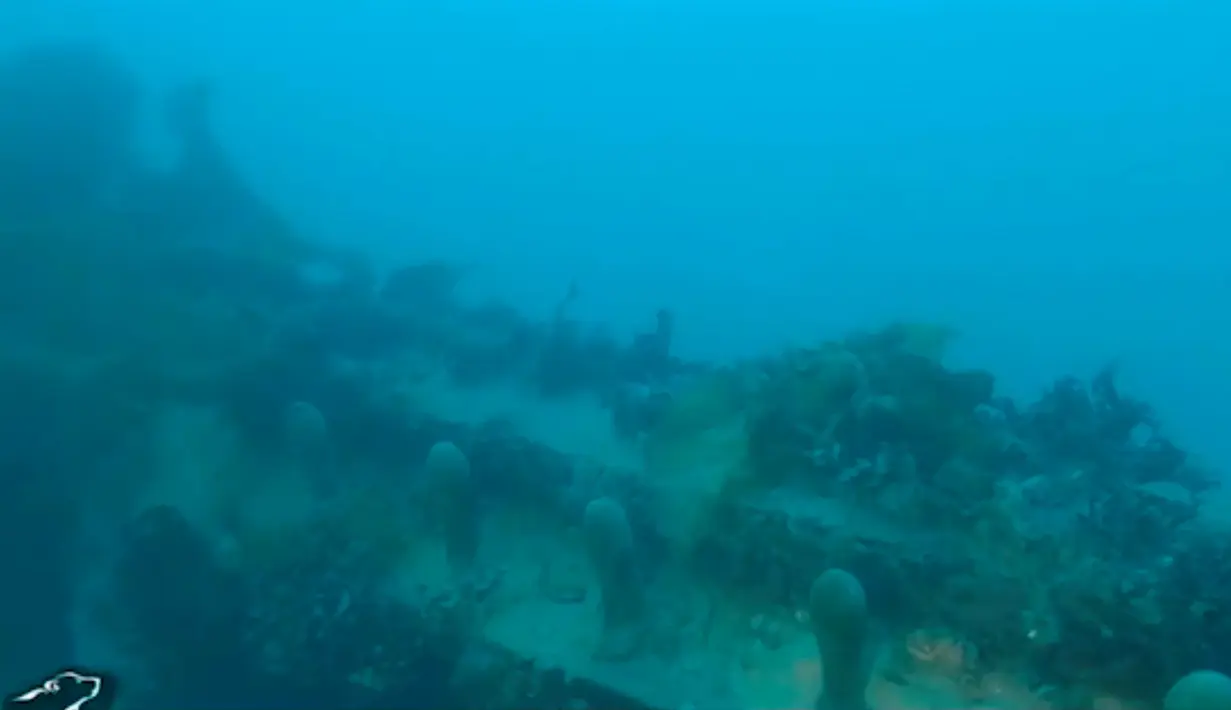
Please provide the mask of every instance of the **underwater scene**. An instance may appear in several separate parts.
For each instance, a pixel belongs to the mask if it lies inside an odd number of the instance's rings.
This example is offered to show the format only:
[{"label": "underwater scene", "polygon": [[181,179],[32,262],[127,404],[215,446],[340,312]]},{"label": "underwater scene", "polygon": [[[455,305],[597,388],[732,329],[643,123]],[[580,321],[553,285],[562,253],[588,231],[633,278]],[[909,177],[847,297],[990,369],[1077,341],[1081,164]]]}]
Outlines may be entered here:
[{"label": "underwater scene", "polygon": [[[959,350],[975,333],[967,321],[909,307],[864,310],[850,299],[799,294],[797,309],[834,312],[841,327],[798,328],[787,337],[740,345],[741,334],[778,307],[758,305],[753,287],[717,278],[732,303],[682,306],[653,285],[683,257],[644,267],[597,259],[633,296],[548,262],[556,257],[510,246],[521,216],[487,178],[451,200],[484,215],[451,251],[436,249],[442,196],[466,181],[430,159],[387,209],[413,224],[401,251],[347,236],[347,228],[285,198],[225,117],[259,110],[241,87],[290,79],[225,67],[155,80],[127,49],[79,30],[103,15],[65,31],[0,43],[0,685],[16,692],[62,668],[98,668],[123,681],[116,710],[1231,710],[1231,508],[1223,440],[1191,435],[1180,421],[1225,430],[1229,416],[1156,403],[1112,342],[1090,370],[1045,372],[1042,387],[1005,386],[1012,376]],[[1220,184],[1225,192],[1176,207],[1190,221],[1172,224],[1131,195],[1112,196],[1120,220],[1175,246],[1231,299],[1231,141],[1193,132],[1149,149],[1206,156],[1186,186]],[[756,252],[759,230],[796,229],[771,206],[705,238],[664,206],[630,199],[612,232],[664,218],[662,232],[631,236],[699,263]],[[1195,347],[1153,379],[1171,394],[1204,388],[1182,373],[1206,367],[1211,393],[1231,387],[1226,345]],[[1177,116],[1204,101],[1231,117],[1231,62],[1206,75],[1148,77],[1175,90]],[[691,29],[698,65],[722,52],[686,2],[641,12],[638,22]],[[584,140],[512,100],[487,106],[585,158]],[[920,246],[887,270],[922,283],[941,265],[992,253],[984,246],[952,258]],[[313,177],[356,213],[367,208],[344,158],[331,169],[327,149]],[[1209,323],[1195,343],[1227,338],[1231,302],[1211,298],[1165,321]],[[751,170],[716,157],[697,163],[647,134],[665,174]],[[416,12],[461,26],[483,4],[443,0],[388,19],[380,43]],[[750,32],[805,46],[811,29],[777,4]],[[924,197],[874,211],[919,214],[992,198],[987,193]],[[328,149],[381,161],[403,143],[356,135]],[[921,104],[862,127],[870,146],[881,128],[964,108]],[[487,8],[485,32],[535,33],[516,7]],[[588,308],[593,299],[638,304],[629,329]],[[894,13],[892,36],[904,38],[919,10],[909,2],[859,11]],[[628,110],[670,124],[680,95],[660,86],[663,104]],[[1074,273],[1121,252],[1074,244]],[[768,87],[745,119],[766,121],[776,92],[803,91],[786,83]],[[801,201],[867,195],[864,189],[796,188]],[[588,204],[578,194],[560,194],[560,231]],[[689,345],[697,329],[721,330],[730,348]],[[721,146],[728,125],[717,119],[688,127]],[[495,270],[509,290],[476,294],[472,283]],[[1051,183],[1024,201],[1044,212],[1059,193]],[[1039,49],[1039,85],[1065,73]],[[854,222],[834,217],[833,231],[875,241]],[[842,37],[870,31],[845,7]],[[1182,325],[1142,337],[1192,342]],[[1145,323],[1138,311],[1077,319]],[[1231,50],[1193,42],[1206,59],[1231,59]],[[598,103],[579,82],[561,101]],[[825,260],[801,244],[785,261]],[[627,62],[671,74],[646,53]],[[756,171],[718,184],[754,188]],[[163,150],[139,148],[152,124]],[[908,172],[922,158],[895,143]],[[531,4],[526,15],[581,11]],[[407,44],[428,40],[423,26],[406,30]],[[1045,330],[1004,316],[999,327]],[[3,12],[19,15],[38,3],[12,2]],[[748,276],[748,285],[779,281],[773,273]],[[1137,243],[1126,259],[1154,263]],[[726,32],[743,21],[726,5]],[[655,32],[629,19],[620,32]],[[591,34],[592,54],[614,51]],[[1186,126],[1218,122],[1165,115]],[[1036,22],[1012,2],[1000,10]],[[804,182],[799,162],[781,169]],[[583,239],[571,253],[601,250]]]}]

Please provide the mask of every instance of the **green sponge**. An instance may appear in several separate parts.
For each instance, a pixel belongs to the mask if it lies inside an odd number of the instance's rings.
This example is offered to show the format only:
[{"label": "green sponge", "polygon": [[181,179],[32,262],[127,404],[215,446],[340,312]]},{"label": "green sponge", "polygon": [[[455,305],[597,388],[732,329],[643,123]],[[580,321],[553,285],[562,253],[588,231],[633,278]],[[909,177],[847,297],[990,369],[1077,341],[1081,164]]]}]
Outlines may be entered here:
[{"label": "green sponge", "polygon": [[646,596],[636,560],[632,532],[623,506],[612,498],[599,498],[590,502],[585,509],[583,527],[587,550],[599,581],[603,616],[602,638],[596,656],[609,660],[627,659],[638,652],[645,637],[647,612]]},{"label": "green sponge", "polygon": [[810,615],[823,666],[823,689],[816,703],[817,710],[866,710],[865,694],[869,678],[869,670],[865,655],[865,645],[867,641],[868,617],[865,591],[857,578],[842,569],[829,569],[813,582],[810,593]]},{"label": "green sponge", "polygon": [[424,466],[429,488],[441,519],[449,564],[455,574],[464,575],[470,571],[476,559],[479,542],[479,525],[476,495],[471,479],[469,459],[453,442],[444,441],[436,443],[429,452]]},{"label": "green sponge", "polygon": [[1193,672],[1185,676],[1175,683],[1164,698],[1164,710],[1231,710],[1231,678],[1219,672],[1205,670]]}]

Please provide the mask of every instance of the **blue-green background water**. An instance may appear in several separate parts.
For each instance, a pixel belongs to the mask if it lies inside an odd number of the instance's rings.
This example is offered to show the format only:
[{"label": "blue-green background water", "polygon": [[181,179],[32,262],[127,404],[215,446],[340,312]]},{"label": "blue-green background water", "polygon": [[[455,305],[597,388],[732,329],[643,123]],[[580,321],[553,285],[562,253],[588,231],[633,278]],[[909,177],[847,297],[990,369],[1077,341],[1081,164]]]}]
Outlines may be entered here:
[{"label": "blue-green background water", "polygon": [[4,0],[0,5],[0,47],[51,37],[96,37],[126,56],[156,92],[188,76],[206,74],[219,83],[219,129],[254,184],[310,234],[362,246],[390,261],[426,256],[467,258],[477,267],[469,288],[510,299],[522,309],[545,314],[575,277],[582,290],[577,313],[629,332],[663,303],[678,310],[681,354],[710,357],[743,355],[899,316],[951,321],[966,333],[964,357],[994,369],[1009,389],[1028,393],[1061,372],[1087,373],[1111,357],[1124,360],[1127,386],[1158,405],[1180,440],[1221,461],[1231,462],[1222,405],[1231,395],[1231,41],[1231,6],[1215,2],[867,2],[602,0],[507,2],[496,0],[301,2],[126,0]]}]

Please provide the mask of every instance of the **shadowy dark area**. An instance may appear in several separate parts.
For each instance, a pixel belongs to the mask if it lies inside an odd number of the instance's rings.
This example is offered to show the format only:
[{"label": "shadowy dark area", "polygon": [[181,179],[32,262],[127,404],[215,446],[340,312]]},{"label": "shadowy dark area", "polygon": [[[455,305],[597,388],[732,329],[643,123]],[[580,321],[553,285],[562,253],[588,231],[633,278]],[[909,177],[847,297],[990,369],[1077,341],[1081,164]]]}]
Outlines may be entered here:
[{"label": "shadowy dark area", "polygon": [[81,422],[73,421],[72,406],[78,403],[69,389],[48,369],[35,364],[7,361],[0,364],[0,534],[6,542],[0,546],[0,569],[4,570],[4,587],[0,595],[0,633],[5,640],[0,646],[0,680],[7,688],[38,677],[74,656],[68,621],[74,579],[70,562],[78,531],[78,501],[69,472],[78,459],[64,450],[67,440],[87,445],[88,439],[76,437]]},{"label": "shadowy dark area", "polygon": [[100,47],[84,44],[33,47],[0,61],[0,104],[6,108],[0,115],[0,212],[10,219],[72,214],[84,208],[99,208],[122,187],[130,175],[141,93],[136,80],[122,62]]}]

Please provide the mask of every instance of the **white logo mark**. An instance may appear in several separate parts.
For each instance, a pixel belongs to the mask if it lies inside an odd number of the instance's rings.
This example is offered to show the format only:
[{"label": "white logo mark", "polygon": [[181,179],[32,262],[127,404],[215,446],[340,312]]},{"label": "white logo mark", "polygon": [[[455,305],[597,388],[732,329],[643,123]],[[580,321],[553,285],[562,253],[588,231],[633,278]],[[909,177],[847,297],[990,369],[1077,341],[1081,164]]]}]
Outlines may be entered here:
[{"label": "white logo mark", "polygon": [[71,679],[77,683],[85,685],[90,688],[89,694],[65,707],[64,710],[80,710],[84,705],[98,696],[101,691],[102,681],[101,677],[84,675],[71,671],[64,671],[34,688],[14,698],[15,702],[28,702],[45,695],[54,695],[60,692],[62,688],[61,683],[62,679]]}]

